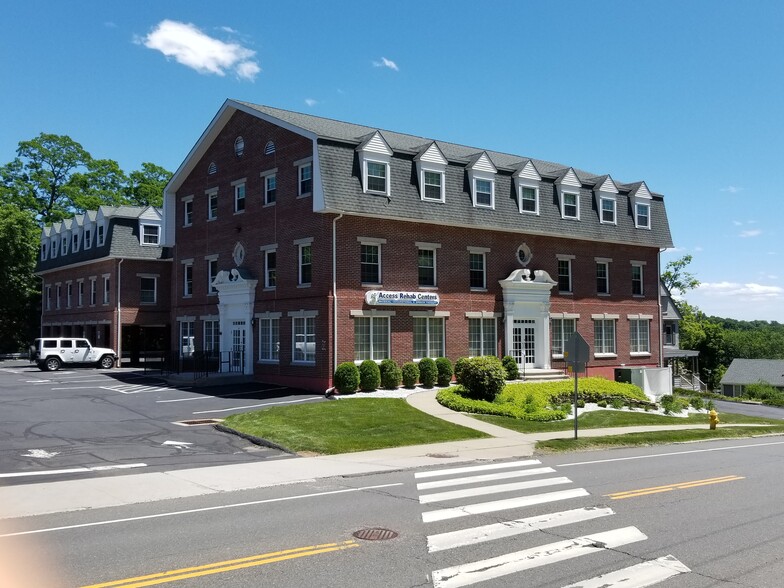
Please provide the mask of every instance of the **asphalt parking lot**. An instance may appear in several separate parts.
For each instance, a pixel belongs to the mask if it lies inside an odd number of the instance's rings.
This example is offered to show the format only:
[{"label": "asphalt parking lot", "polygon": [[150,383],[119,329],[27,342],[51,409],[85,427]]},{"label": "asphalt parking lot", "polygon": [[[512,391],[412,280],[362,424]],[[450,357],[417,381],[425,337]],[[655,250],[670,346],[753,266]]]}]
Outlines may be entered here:
[{"label": "asphalt parking lot", "polygon": [[194,388],[169,386],[161,379],[130,368],[106,370],[91,368],[66,369],[55,372],[42,372],[37,367],[23,360],[0,362],[0,485],[46,482],[83,476],[101,476],[171,469],[230,464],[268,459],[288,459],[292,456],[281,451],[255,445],[239,437],[216,430],[210,420],[270,406],[323,401],[322,396],[298,390],[262,384],[247,384]]}]

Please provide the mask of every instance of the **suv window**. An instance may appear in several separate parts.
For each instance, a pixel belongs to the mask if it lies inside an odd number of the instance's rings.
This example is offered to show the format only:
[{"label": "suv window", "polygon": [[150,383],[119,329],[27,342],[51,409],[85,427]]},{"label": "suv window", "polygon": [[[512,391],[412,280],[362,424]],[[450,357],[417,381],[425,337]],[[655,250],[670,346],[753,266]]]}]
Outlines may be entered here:
[{"label": "suv window", "polygon": [[43,343],[43,347],[46,348],[56,348],[57,346],[57,341],[55,340],[44,340]]},{"label": "suv window", "polygon": [[89,346],[87,340],[81,339],[77,339],[75,342],[75,346],[78,348],[88,348]]},{"label": "suv window", "polygon": [[61,348],[72,348],[73,346],[73,341],[69,339],[64,339],[60,341],[60,344]]}]

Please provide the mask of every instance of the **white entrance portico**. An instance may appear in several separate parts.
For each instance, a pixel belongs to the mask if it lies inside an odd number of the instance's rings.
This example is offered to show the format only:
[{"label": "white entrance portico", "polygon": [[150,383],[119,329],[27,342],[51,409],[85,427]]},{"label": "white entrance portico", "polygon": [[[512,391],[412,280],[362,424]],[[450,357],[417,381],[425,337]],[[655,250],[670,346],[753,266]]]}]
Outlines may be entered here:
[{"label": "white entrance portico", "polygon": [[545,270],[518,269],[514,271],[504,280],[499,280],[503,293],[505,338],[506,353],[514,358],[520,368],[550,369],[550,290],[556,283]]},{"label": "white entrance portico", "polygon": [[242,267],[218,272],[212,284],[218,290],[219,329],[220,327],[221,371],[228,371],[253,375],[253,341],[251,323],[253,314],[255,290],[258,281],[251,278],[250,272]]}]

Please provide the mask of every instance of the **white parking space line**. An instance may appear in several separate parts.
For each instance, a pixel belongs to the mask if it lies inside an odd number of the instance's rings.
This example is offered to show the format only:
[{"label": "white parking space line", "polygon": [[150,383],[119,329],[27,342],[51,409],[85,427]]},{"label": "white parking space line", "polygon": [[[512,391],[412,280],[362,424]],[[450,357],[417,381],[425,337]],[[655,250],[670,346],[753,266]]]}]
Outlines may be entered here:
[{"label": "white parking space line", "polygon": [[546,467],[532,469],[483,475],[458,478],[421,483],[416,486],[417,490],[427,490],[446,487],[493,481],[551,473],[555,472],[554,468]]},{"label": "white parking space line", "polygon": [[200,400],[212,400],[253,394],[259,392],[264,392],[280,390],[284,390],[288,387],[279,387],[275,388],[272,388],[256,391],[232,393],[233,394],[223,394],[219,396],[206,395],[202,395],[185,398],[161,400],[155,401],[158,403],[167,403]]},{"label": "white parking space line", "polygon": [[478,514],[482,514],[525,507],[557,501],[589,496],[588,492],[584,488],[573,489],[539,494],[488,502],[465,505],[458,507],[430,511],[422,513],[422,519],[425,523],[463,517]]},{"label": "white parking space line", "polygon": [[70,386],[66,387],[54,387],[50,390],[56,391],[69,390],[92,389],[105,389],[100,386]]},{"label": "white parking space line", "polygon": [[432,575],[434,588],[456,588],[559,562],[586,555],[599,553],[605,549],[613,549],[631,543],[646,540],[647,536],[635,527],[626,527],[569,540],[562,541],[479,561],[434,571]]},{"label": "white parking space line", "polygon": [[489,494],[493,494],[551,486],[572,483],[567,477],[558,477],[538,480],[533,480],[511,483],[448,491],[430,494],[422,495],[419,498],[420,503],[422,504],[480,496]]},{"label": "white parking space line", "polygon": [[426,478],[449,475],[500,469],[506,469],[510,468],[541,464],[540,460],[522,460],[516,461],[496,463],[478,466],[473,466],[418,472],[414,474],[416,479]]},{"label": "white parking space line", "polygon": [[552,513],[486,525],[428,536],[428,552],[432,553],[439,551],[516,536],[522,534],[586,521],[615,514],[611,508],[588,507]]},{"label": "white parking space line", "polygon": [[199,411],[193,412],[194,415],[214,413],[218,413],[229,412],[239,410],[243,410],[268,406],[290,404],[313,401],[323,398],[322,396],[317,396],[317,397],[301,399],[289,401],[284,401],[267,403],[222,409]]},{"label": "white parking space line", "polygon": [[641,563],[627,568],[569,585],[563,588],[645,588],[677,575],[692,571],[672,555],[669,555],[655,560]]},{"label": "white parking space line", "polygon": [[12,478],[38,476],[53,475],[73,473],[79,473],[103,471],[118,469],[130,469],[144,467],[148,465],[144,463],[137,463],[133,464],[127,464],[100,466],[86,467],[82,466],[74,468],[55,470],[51,470],[31,472],[0,473],[0,478]]}]

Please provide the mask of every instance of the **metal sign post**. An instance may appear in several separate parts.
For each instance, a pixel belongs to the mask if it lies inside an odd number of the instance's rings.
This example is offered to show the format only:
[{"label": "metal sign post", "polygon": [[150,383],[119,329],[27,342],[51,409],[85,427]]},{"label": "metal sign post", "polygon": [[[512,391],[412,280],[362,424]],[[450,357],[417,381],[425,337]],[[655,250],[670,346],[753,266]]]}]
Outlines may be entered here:
[{"label": "metal sign post", "polygon": [[574,393],[573,397],[574,415],[574,439],[578,439],[578,423],[577,419],[578,397],[578,373],[584,370],[589,356],[589,347],[587,343],[584,339],[578,332],[574,332],[569,338],[565,344],[564,355],[565,360],[571,365],[574,376]]}]

